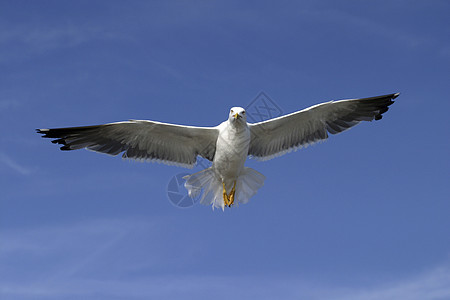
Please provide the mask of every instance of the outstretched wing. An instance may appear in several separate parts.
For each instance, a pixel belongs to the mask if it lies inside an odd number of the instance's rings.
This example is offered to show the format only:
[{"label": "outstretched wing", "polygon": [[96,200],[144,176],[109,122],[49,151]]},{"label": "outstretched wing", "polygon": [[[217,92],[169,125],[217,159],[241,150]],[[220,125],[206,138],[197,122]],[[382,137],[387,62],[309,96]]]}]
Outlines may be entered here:
[{"label": "outstretched wing", "polygon": [[211,161],[214,157],[218,130],[212,127],[198,127],[177,125],[143,120],[132,120],[123,122],[112,123],[101,125],[80,127],[49,129],[36,129],[46,138],[54,138],[53,143],[62,144],[61,150],[74,150],[83,148],[116,156],[123,152],[122,158],[130,158],[138,160],[154,160],[187,167],[191,167],[196,163],[197,154]]},{"label": "outstretched wing", "polygon": [[249,124],[251,132],[251,139],[249,151],[250,156],[266,160],[286,153],[290,151],[328,138],[328,132],[332,134],[336,134],[346,130],[356,125],[362,121],[367,121],[378,120],[382,118],[382,114],[386,112],[393,101],[400,93],[392,94],[368,98],[354,99],[327,102],[319,104],[297,112],[258,123]]}]

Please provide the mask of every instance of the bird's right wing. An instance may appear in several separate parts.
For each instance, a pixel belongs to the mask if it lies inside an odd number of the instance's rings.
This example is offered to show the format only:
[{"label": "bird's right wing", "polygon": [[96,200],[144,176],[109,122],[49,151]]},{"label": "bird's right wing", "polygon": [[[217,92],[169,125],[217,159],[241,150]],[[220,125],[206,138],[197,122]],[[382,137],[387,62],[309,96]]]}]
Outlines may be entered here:
[{"label": "bird's right wing", "polygon": [[48,129],[36,129],[46,138],[54,138],[53,143],[62,144],[61,150],[74,150],[83,148],[116,156],[123,151],[122,157],[140,160],[154,160],[169,164],[173,164],[188,167],[194,166],[198,154],[209,160],[214,159],[218,129],[211,127],[202,127],[186,126],[142,120],[132,120],[128,121],[100,125],[79,127]]},{"label": "bird's right wing", "polygon": [[297,112],[265,121],[249,125],[251,133],[251,141],[248,155],[265,160],[281,155],[290,151],[328,138],[328,132],[332,134],[336,134],[346,130],[358,124],[362,121],[368,121],[377,120],[382,118],[382,114],[386,112],[393,101],[399,94],[392,94],[368,98],[354,99],[327,102],[319,104]]}]

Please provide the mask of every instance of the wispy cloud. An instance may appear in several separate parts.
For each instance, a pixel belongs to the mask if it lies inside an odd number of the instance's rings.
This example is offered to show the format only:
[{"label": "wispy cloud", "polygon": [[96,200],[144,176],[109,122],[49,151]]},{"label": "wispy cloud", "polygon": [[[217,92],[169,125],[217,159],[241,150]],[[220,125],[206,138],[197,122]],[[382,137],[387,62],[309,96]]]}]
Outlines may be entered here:
[{"label": "wispy cloud", "polygon": [[271,278],[258,276],[252,277],[239,275],[229,276],[200,276],[196,275],[152,276],[140,278],[117,280],[108,280],[72,278],[58,278],[48,284],[41,284],[25,282],[21,284],[1,284],[0,289],[5,296],[14,296],[14,299],[35,299],[40,296],[49,299],[59,299],[69,297],[81,297],[85,299],[109,299],[113,298],[136,299],[162,298],[167,299],[206,299],[210,298],[219,299],[287,299],[372,300],[390,300],[405,299],[412,300],[435,299],[448,299],[450,295],[449,281],[450,277],[450,270],[446,268],[440,268],[417,278],[401,283],[395,283],[388,287],[382,286],[371,287],[366,290],[358,288],[346,287],[336,288],[318,284],[312,284],[306,280],[287,278]]},{"label": "wispy cloud", "polygon": [[[173,221],[159,218],[151,221],[135,219],[102,219],[55,226],[46,226],[35,228],[2,230],[0,246],[0,291],[1,295],[22,299],[53,295],[57,298],[64,296],[81,294],[76,289],[80,286],[92,286],[93,289],[82,293],[89,294],[96,291],[95,286],[101,287],[102,293],[111,295],[110,290],[117,291],[114,285],[118,275],[131,278],[135,277],[134,273],[147,269],[180,266],[196,251],[189,246],[184,247],[180,253],[178,248],[170,247],[171,243],[166,238],[172,234],[170,229],[162,232],[159,227],[169,228]],[[24,289],[24,284],[29,287]]]},{"label": "wispy cloud", "polygon": [[450,297],[450,265],[448,261],[423,273],[412,275],[394,282],[361,286],[340,286],[311,281],[296,276],[272,277],[265,275],[221,275],[221,269],[211,274],[202,274],[194,268],[185,266],[196,263],[192,255],[197,251],[189,246],[197,244],[195,237],[182,249],[170,249],[174,245],[167,240],[171,235],[170,230],[160,231],[160,227],[169,228],[168,224],[176,224],[176,220],[159,219],[157,220],[121,219],[94,220],[59,226],[49,226],[31,229],[19,229],[3,232],[0,247],[0,262],[3,266],[0,272],[0,292],[5,298],[24,299],[109,299],[113,298],[134,299],[203,299],[207,298],[222,299],[324,299],[343,300],[446,299]]},{"label": "wispy cloud", "polygon": [[32,169],[31,169],[20,164],[13,159],[9,156],[4,153],[0,152],[0,163],[8,167],[18,173],[22,175],[29,175],[33,172]]},{"label": "wispy cloud", "polygon": [[394,282],[377,287],[373,287],[365,289],[358,290],[333,299],[360,300],[387,300],[406,299],[411,300],[434,299],[450,299],[450,264],[446,262],[441,265],[424,273],[405,279]]},{"label": "wispy cloud", "polygon": [[[27,24],[21,25],[0,23],[2,28],[0,31],[0,49],[5,49],[0,52],[1,55],[0,62],[8,62],[11,58],[20,57],[28,57],[31,55],[37,55],[59,49],[64,49],[74,47],[93,40],[127,39],[126,37],[118,35],[117,32],[113,32],[100,25],[94,24],[67,24],[59,26],[48,26],[41,24],[34,26]],[[16,51],[13,49],[20,49],[20,51]]]}]

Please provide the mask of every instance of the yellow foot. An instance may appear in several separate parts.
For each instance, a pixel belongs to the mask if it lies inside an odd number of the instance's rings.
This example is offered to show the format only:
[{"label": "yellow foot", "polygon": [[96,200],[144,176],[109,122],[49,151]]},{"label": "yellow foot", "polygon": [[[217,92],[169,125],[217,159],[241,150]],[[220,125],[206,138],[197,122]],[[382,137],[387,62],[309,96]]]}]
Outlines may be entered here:
[{"label": "yellow foot", "polygon": [[225,206],[229,206],[229,198],[228,198],[225,186],[225,184],[223,181],[223,196],[224,204]]},{"label": "yellow foot", "polygon": [[228,203],[228,207],[230,207],[234,204],[235,190],[236,185],[236,181],[234,181],[233,187],[228,197],[229,202]]}]

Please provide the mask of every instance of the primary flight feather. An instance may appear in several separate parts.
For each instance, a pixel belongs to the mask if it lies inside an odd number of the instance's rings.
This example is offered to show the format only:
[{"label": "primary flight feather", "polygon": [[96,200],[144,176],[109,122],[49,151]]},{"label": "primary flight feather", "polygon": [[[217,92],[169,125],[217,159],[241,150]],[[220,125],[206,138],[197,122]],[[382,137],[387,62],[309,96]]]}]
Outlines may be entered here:
[{"label": "primary flight feather", "polygon": [[167,164],[191,167],[195,165],[198,155],[213,162],[211,167],[185,177],[186,181],[185,185],[191,197],[195,197],[202,193],[200,202],[219,208],[229,207],[236,203],[246,203],[264,183],[265,176],[250,168],[243,166],[248,156],[264,160],[273,158],[299,148],[328,138],[328,133],[336,134],[346,130],[363,121],[380,120],[399,93],[374,97],[325,102],[294,113],[257,123],[248,123],[245,109],[236,106],[230,110],[228,120],[215,127],[200,127],[179,125],[143,120],[134,120],[91,126],[48,129],[36,129],[46,138],[53,138],[53,143],[62,144],[61,150],[74,150],[83,148],[112,155],[123,153],[122,157],[140,160],[159,161]]}]

